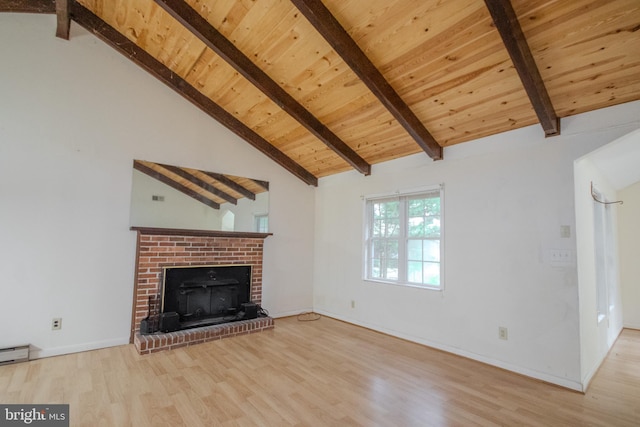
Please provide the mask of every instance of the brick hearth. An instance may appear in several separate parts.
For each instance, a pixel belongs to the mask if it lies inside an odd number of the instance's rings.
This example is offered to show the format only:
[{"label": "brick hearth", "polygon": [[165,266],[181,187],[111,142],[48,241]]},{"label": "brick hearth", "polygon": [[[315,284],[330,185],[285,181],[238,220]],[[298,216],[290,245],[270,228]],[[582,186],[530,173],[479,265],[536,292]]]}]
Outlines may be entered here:
[{"label": "brick hearth", "polygon": [[264,240],[271,233],[245,233],[132,227],[138,234],[136,256],[136,269],[134,283],[134,306],[133,310],[130,341],[134,343],[139,353],[143,354],[249,333],[257,332],[274,327],[273,319],[268,317],[197,328],[169,333],[162,333],[143,335],[139,333],[140,323],[149,313],[157,315],[160,311],[160,298],[163,267],[218,265],[252,265],[251,300],[257,304],[262,304],[262,265]]},{"label": "brick hearth", "polygon": [[274,323],[272,317],[263,317],[254,319],[190,329],[173,332],[144,335],[137,333],[134,338],[134,344],[139,354],[147,354],[159,351],[178,348],[190,345],[193,345],[225,338],[260,332],[274,328]]}]

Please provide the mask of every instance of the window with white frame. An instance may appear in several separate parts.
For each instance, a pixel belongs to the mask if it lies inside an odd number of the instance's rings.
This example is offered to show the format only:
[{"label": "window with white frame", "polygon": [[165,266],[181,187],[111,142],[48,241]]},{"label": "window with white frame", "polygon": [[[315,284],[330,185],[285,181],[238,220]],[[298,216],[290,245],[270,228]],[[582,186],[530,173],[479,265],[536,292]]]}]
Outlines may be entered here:
[{"label": "window with white frame", "polygon": [[256,232],[265,233],[269,232],[268,231],[268,214],[262,214],[258,215],[255,215],[255,228]]},{"label": "window with white frame", "polygon": [[443,247],[442,242],[442,203],[443,192],[442,185],[438,187],[416,192],[387,196],[366,198],[365,208],[366,212],[365,251],[365,279],[369,280],[439,289],[443,287],[442,260]]}]

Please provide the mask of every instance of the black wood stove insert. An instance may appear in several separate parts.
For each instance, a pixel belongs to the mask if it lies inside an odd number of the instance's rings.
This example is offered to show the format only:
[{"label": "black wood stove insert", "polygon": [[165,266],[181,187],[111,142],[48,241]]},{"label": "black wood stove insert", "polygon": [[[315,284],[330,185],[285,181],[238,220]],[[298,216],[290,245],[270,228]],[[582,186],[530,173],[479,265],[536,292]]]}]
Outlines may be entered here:
[{"label": "black wood stove insert", "polygon": [[163,273],[162,299],[159,329],[164,332],[218,324],[251,318],[256,316],[248,316],[247,306],[252,306],[250,300],[251,278],[251,265],[231,265],[229,266],[165,267]]}]

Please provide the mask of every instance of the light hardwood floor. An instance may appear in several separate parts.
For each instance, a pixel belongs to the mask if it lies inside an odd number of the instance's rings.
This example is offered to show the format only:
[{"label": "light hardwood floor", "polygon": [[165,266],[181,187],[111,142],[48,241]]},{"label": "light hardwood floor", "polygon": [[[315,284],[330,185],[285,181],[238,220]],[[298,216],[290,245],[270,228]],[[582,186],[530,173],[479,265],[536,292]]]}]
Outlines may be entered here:
[{"label": "light hardwood floor", "polygon": [[324,317],[316,322],[298,322],[296,318],[278,319],[274,330],[139,357],[131,345],[37,360],[25,363],[0,367],[0,403],[70,403],[71,426],[352,426],[516,426],[640,426],[640,331],[624,330],[585,395],[479,363]]}]

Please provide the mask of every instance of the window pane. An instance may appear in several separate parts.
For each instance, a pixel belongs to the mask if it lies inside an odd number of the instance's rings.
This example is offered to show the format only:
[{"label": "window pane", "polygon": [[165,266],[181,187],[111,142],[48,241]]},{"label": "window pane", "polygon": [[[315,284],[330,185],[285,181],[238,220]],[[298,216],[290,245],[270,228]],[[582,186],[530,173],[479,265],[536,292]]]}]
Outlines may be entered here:
[{"label": "window pane", "polygon": [[439,194],[438,196],[426,198],[424,199],[425,211],[425,215],[429,216],[438,215],[440,214],[440,199]]},{"label": "window pane", "polygon": [[423,283],[428,285],[439,286],[440,284],[440,263],[435,263],[425,262],[423,266],[424,272],[424,278]]},{"label": "window pane", "polygon": [[419,261],[408,261],[408,281],[412,283],[423,283],[423,263]]},{"label": "window pane", "polygon": [[264,233],[268,232],[268,216],[266,215],[259,215],[255,217],[256,225],[256,231]]},{"label": "window pane", "polygon": [[423,261],[429,261],[440,262],[440,240],[423,240],[423,250],[424,256]]},{"label": "window pane", "polygon": [[390,240],[386,241],[386,257],[398,260],[399,254],[398,241],[396,240]]},{"label": "window pane", "polygon": [[384,250],[383,244],[384,242],[383,241],[378,239],[374,239],[372,242],[371,248],[371,252],[370,256],[375,259],[379,259]]},{"label": "window pane", "polygon": [[413,198],[408,200],[408,237],[439,237],[440,233],[440,200],[439,195],[436,197]]},{"label": "window pane", "polygon": [[394,280],[398,280],[398,263],[397,259],[395,260],[389,259],[386,263],[386,274],[385,278]]},{"label": "window pane", "polygon": [[399,216],[399,201],[395,201],[381,202],[377,202],[373,203],[373,208],[374,218],[390,218]]},{"label": "window pane", "polygon": [[412,260],[423,261],[423,241],[415,239],[408,241],[408,260]]},{"label": "window pane", "polygon": [[393,219],[389,219],[385,225],[384,236],[387,237],[395,237],[399,236],[400,232],[400,225],[399,218],[391,218]]},{"label": "window pane", "polygon": [[408,241],[407,252],[407,259],[410,261],[427,261],[440,262],[440,240],[418,239],[413,239]]},{"label": "window pane", "polygon": [[424,208],[424,200],[420,199],[411,199],[413,200],[409,200],[409,216],[423,216]]},{"label": "window pane", "polygon": [[396,240],[376,239],[372,241],[371,250],[371,256],[370,260],[371,264],[371,277],[373,278],[398,280],[398,263],[399,253],[398,248],[399,242]]},{"label": "window pane", "polygon": [[391,237],[398,236],[400,232],[399,211],[399,200],[394,201],[378,202],[372,203],[373,215],[373,221],[371,233],[372,237]]},{"label": "window pane", "polygon": [[426,220],[424,237],[440,237],[440,216],[433,216],[431,217],[427,217]]},{"label": "window pane", "polygon": [[381,278],[381,274],[380,261],[379,259],[373,259],[371,262],[371,267],[372,265],[371,272],[371,277],[374,278]]},{"label": "window pane", "polygon": [[373,224],[372,231],[372,237],[381,237],[382,235],[383,225],[383,221],[381,220],[374,220],[372,226]]},{"label": "window pane", "polygon": [[425,233],[425,217],[410,217],[408,221],[409,221],[408,228],[409,226],[409,237],[423,237]]},{"label": "window pane", "polygon": [[374,221],[372,233],[372,237],[391,237],[398,236],[400,231],[399,220],[397,217],[392,219],[383,219]]}]

